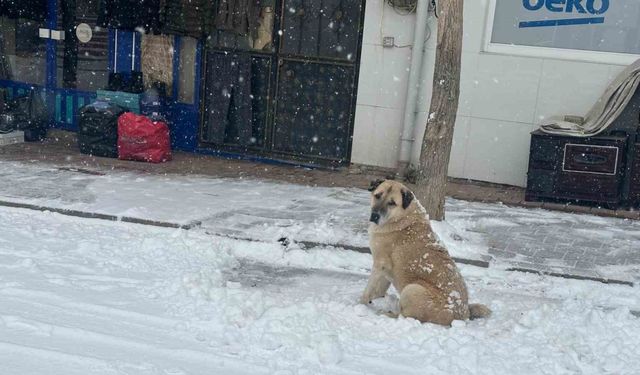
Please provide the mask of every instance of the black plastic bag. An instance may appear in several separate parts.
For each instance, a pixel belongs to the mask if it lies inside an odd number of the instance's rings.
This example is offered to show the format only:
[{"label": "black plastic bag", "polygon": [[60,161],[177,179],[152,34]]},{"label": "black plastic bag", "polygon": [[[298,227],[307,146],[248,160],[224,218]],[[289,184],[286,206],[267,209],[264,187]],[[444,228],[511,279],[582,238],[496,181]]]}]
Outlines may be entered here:
[{"label": "black plastic bag", "polygon": [[117,158],[118,156],[117,142],[118,136],[118,127],[117,123],[118,117],[126,111],[121,107],[104,102],[95,102],[91,104],[83,107],[79,111],[79,119],[78,142],[81,153],[95,156]]}]

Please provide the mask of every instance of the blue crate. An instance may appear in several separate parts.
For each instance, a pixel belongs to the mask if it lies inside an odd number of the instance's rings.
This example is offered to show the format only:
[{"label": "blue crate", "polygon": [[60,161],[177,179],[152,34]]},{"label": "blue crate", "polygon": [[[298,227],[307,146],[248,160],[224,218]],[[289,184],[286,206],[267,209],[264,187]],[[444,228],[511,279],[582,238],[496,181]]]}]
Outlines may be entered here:
[{"label": "blue crate", "polygon": [[137,114],[141,114],[141,101],[143,94],[137,94],[118,91],[98,90],[96,92],[98,100],[104,101],[123,107],[129,111]]}]

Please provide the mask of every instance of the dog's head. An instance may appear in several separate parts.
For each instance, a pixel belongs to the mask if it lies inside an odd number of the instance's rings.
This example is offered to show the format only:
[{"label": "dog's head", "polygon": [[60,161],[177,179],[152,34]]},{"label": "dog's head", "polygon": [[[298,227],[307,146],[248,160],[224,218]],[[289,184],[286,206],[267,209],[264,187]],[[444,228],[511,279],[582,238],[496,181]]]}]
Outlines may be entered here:
[{"label": "dog's head", "polygon": [[409,208],[414,199],[413,193],[405,186],[398,182],[390,180],[379,180],[371,183],[369,190],[372,192],[371,199],[371,212],[370,221],[375,224],[381,226],[390,221],[397,221],[407,214]]}]

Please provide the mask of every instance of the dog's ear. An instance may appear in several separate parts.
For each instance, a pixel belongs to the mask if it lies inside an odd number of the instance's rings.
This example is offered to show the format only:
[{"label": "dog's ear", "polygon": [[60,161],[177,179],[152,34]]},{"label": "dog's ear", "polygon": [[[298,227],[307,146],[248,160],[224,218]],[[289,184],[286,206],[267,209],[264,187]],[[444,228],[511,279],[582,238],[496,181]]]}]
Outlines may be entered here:
[{"label": "dog's ear", "polygon": [[409,205],[410,205],[414,198],[414,196],[412,192],[408,190],[404,189],[401,190],[402,200],[402,205],[403,209],[407,209]]},{"label": "dog's ear", "polygon": [[368,191],[372,192],[376,190],[378,187],[378,186],[382,184],[385,180],[380,179],[376,179],[378,180],[371,181],[369,186]]}]

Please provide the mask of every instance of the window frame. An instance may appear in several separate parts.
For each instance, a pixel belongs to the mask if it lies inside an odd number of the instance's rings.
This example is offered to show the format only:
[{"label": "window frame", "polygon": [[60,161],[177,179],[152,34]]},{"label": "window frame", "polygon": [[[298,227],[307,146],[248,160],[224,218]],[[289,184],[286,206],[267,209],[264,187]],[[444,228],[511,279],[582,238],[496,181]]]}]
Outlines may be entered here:
[{"label": "window frame", "polygon": [[193,95],[192,102],[184,102],[180,100],[180,92],[182,88],[180,73],[180,67],[183,60],[182,51],[183,38],[192,38],[192,37],[174,35],[173,73],[173,83],[171,95],[171,99],[176,103],[183,105],[195,106],[198,104],[199,96],[199,87],[200,83],[198,75],[199,73],[199,60],[201,45],[201,40],[195,38],[194,64],[193,71],[194,69]]},{"label": "window frame", "polygon": [[[41,55],[43,66],[38,66],[38,70],[41,70],[43,81],[41,82],[37,82],[33,80],[25,80],[23,76],[17,78],[13,72],[14,66],[11,66],[11,62],[8,56],[14,56],[14,64],[16,64],[18,55],[17,51],[17,29],[19,20],[10,18],[6,16],[0,17],[5,19],[1,21],[4,22],[8,20],[15,21],[13,32],[14,52],[13,54],[9,54],[4,51],[4,45],[2,48],[4,56],[0,57],[4,59],[6,63],[10,65],[9,67],[12,72],[12,77],[8,78],[0,78],[0,81],[5,82],[14,82],[20,85],[27,85],[33,87],[46,87],[49,79],[49,57],[48,42],[42,38],[39,38],[42,44],[41,49],[42,57]],[[44,22],[29,20],[38,23],[40,28],[47,24]],[[32,55],[29,59],[32,62],[38,58],[34,59]],[[4,39],[2,43],[6,43]],[[5,30],[0,30],[1,33]]]},{"label": "window frame", "polygon": [[523,57],[532,57],[548,59],[568,60],[581,62],[596,63],[627,66],[640,58],[640,54],[632,54],[613,52],[592,51],[560,48],[531,46],[510,44],[496,43],[491,42],[493,34],[493,28],[497,5],[497,0],[489,0],[489,4],[487,8],[483,46],[483,52],[493,54],[522,56]]}]

